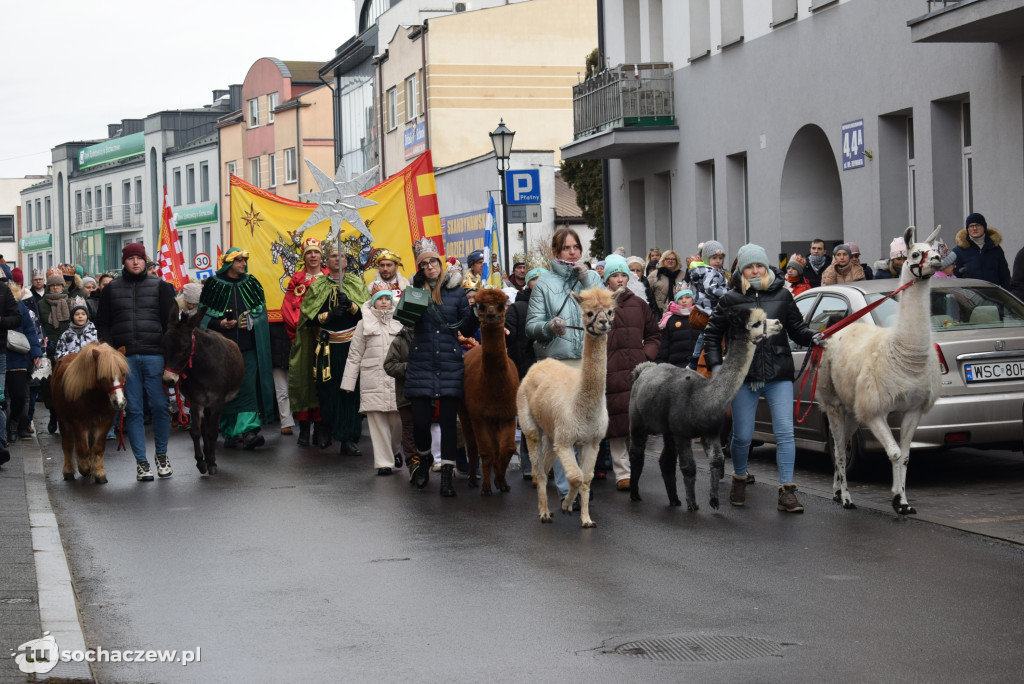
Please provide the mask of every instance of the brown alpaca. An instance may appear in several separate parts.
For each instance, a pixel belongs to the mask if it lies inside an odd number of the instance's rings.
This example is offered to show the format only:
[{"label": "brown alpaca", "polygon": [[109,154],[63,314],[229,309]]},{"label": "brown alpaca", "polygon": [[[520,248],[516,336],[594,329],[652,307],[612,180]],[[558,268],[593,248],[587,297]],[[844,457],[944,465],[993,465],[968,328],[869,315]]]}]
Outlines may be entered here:
[{"label": "brown alpaca", "polygon": [[[545,359],[535,364],[523,379],[518,396],[520,426],[526,438],[531,459],[533,478],[537,486],[540,520],[543,524],[552,522],[546,491],[547,475],[557,457],[563,466],[570,488],[561,505],[563,513],[569,514],[578,493],[581,501],[581,521],[584,528],[597,527],[589,514],[589,493],[600,442],[607,431],[608,417],[605,395],[607,368],[607,336],[611,329],[615,302],[613,293],[605,288],[596,287],[583,291],[581,295],[571,294],[581,307],[584,332],[582,369],[575,369],[554,359]],[[578,445],[580,454],[578,466],[572,448]]]},{"label": "brown alpaca", "polygon": [[482,496],[491,496],[491,474],[493,469],[495,486],[502,492],[508,492],[510,488],[506,480],[507,468],[515,448],[516,398],[519,386],[518,374],[515,364],[507,355],[505,330],[504,326],[507,297],[502,291],[489,289],[478,291],[475,304],[480,322],[482,343],[465,354],[464,399],[459,413],[466,444],[471,487],[476,486],[478,461],[482,458]]}]

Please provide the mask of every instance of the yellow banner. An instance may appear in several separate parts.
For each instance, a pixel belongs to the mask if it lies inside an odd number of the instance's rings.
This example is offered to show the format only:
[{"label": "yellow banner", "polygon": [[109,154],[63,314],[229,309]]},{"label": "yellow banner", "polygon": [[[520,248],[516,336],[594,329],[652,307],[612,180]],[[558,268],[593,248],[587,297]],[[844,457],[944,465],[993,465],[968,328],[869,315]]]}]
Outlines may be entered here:
[{"label": "yellow banner", "polygon": [[[429,150],[412,164],[382,183],[360,194],[378,203],[359,212],[374,239],[372,244],[347,222],[342,226],[340,250],[349,255],[350,270],[359,272],[369,283],[376,277],[376,256],[385,248],[401,257],[403,275],[410,278],[415,269],[412,242],[422,236],[433,237],[440,249],[442,243],[432,165]],[[288,284],[296,269],[301,268],[300,247],[302,240],[312,237],[322,240],[328,236],[330,221],[326,219],[300,234],[295,233],[318,205],[282,198],[256,187],[235,176],[231,176],[231,245],[249,252],[248,271],[260,281],[266,294],[268,313],[271,321],[280,321],[280,307]]]}]

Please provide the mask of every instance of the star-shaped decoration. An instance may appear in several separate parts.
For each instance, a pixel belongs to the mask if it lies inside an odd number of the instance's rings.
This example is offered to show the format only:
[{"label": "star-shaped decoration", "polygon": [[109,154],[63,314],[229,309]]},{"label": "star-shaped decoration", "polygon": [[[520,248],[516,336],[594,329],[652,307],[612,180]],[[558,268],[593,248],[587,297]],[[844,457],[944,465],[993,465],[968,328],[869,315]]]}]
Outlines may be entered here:
[{"label": "star-shaped decoration", "polygon": [[254,209],[253,203],[250,203],[250,207],[249,211],[245,212],[242,217],[245,224],[249,227],[252,236],[254,235],[255,229],[259,227],[263,219],[261,218],[260,213]]},{"label": "star-shaped decoration", "polygon": [[317,208],[296,232],[300,234],[310,227],[328,218],[331,222],[331,229],[328,238],[334,241],[338,240],[343,222],[347,222],[354,227],[371,242],[375,239],[359,213],[360,209],[376,205],[376,201],[363,197],[359,194],[375,185],[377,166],[349,181],[343,160],[340,164],[333,180],[307,158],[306,162],[321,190],[298,195],[301,200],[318,204]]}]

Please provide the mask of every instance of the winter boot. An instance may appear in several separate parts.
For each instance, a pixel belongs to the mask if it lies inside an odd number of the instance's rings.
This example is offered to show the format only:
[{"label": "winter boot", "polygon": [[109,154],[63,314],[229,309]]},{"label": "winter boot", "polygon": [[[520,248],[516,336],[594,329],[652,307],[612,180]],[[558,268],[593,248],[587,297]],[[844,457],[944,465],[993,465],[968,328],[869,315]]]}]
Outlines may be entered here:
[{"label": "winter boot", "polygon": [[299,434],[297,442],[299,446],[310,446],[310,424],[308,420],[305,421],[299,421]]},{"label": "winter boot", "polygon": [[407,459],[410,473],[410,483],[419,489],[423,489],[428,484],[430,468],[433,458],[429,449],[425,451],[418,451]]},{"label": "winter boot", "polygon": [[730,503],[734,506],[741,507],[745,505],[745,491],[747,483],[747,476],[738,476],[734,474],[732,477],[732,483],[729,498]]},{"label": "winter boot", "polygon": [[455,464],[454,461],[442,460],[441,465],[441,484],[440,493],[442,497],[456,497],[456,492],[453,484]]},{"label": "winter boot", "polygon": [[787,483],[779,486],[778,510],[793,513],[803,513],[804,507],[800,504],[795,495],[798,487],[792,483]]}]

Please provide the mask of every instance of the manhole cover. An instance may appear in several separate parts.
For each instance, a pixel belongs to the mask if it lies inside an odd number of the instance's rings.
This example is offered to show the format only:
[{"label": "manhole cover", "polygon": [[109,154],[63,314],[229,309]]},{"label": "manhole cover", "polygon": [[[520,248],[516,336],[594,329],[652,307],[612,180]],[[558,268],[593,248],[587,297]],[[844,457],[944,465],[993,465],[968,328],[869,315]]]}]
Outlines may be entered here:
[{"label": "manhole cover", "polygon": [[691,636],[637,640],[617,646],[613,652],[625,656],[655,661],[708,662],[736,660],[781,655],[783,648],[782,644],[763,639],[739,636],[695,635]]}]

